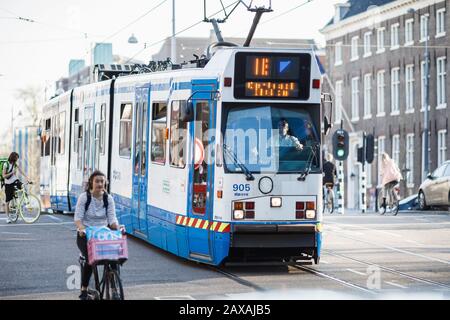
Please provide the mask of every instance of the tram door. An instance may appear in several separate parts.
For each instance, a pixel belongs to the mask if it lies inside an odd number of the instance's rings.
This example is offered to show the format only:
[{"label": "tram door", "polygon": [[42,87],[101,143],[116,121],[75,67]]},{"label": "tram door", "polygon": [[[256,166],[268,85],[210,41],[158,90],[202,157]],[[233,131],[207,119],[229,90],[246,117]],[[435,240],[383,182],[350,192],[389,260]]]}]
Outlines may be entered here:
[{"label": "tram door", "polygon": [[134,133],[133,158],[133,176],[132,213],[133,229],[140,237],[147,237],[147,165],[148,147],[147,143],[148,139],[148,87],[143,87],[139,88],[136,88],[136,99],[134,119]]},{"label": "tram door", "polygon": [[83,175],[83,181],[88,181],[89,177],[93,172],[94,162],[93,163],[94,157],[94,134],[95,136],[94,127],[94,107],[90,106],[85,108],[84,113],[84,152]]},{"label": "tram door", "polygon": [[190,255],[193,257],[211,261],[213,260],[213,254],[214,232],[209,231],[213,224],[213,183],[214,167],[209,150],[209,146],[214,146],[215,112],[215,102],[211,100],[211,94],[207,92],[214,92],[216,87],[214,82],[206,83],[202,82],[198,83],[193,82],[193,92],[197,92],[194,96],[193,102],[194,108],[194,121],[191,127],[191,147],[193,158],[191,162],[192,166],[190,170],[190,201],[188,213],[189,217],[202,220],[203,224],[201,228],[188,228]]}]

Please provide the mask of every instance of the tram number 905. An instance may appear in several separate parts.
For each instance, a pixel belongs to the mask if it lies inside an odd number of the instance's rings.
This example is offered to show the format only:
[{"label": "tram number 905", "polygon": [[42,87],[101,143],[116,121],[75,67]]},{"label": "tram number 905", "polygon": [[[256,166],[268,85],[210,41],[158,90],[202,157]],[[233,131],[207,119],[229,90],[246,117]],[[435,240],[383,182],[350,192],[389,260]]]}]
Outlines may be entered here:
[{"label": "tram number 905", "polygon": [[248,192],[250,191],[250,184],[234,184],[233,187],[233,191],[236,192],[245,192],[243,191]]}]

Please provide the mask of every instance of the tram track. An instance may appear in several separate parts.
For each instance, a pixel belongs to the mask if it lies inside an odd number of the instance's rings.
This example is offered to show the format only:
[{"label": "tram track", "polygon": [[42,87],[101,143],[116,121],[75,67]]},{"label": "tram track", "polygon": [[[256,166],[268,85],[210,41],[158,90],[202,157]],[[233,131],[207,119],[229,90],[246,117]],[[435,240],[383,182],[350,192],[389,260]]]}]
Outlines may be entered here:
[{"label": "tram track", "polygon": [[450,289],[450,285],[440,282],[416,276],[384,266],[376,263],[364,261],[362,260],[350,257],[349,256],[337,253],[331,250],[323,250],[323,254],[324,253],[351,261],[356,262],[363,265],[376,267],[380,269],[395,275],[401,276],[405,278],[434,286],[436,286],[447,289]]},{"label": "tram track", "polygon": [[222,274],[228,278],[236,282],[241,285],[251,288],[259,292],[265,292],[269,290],[264,288],[256,284],[251,282],[244,279],[239,276],[224,270],[219,267],[217,267],[211,266],[210,268],[214,271],[215,271]]}]

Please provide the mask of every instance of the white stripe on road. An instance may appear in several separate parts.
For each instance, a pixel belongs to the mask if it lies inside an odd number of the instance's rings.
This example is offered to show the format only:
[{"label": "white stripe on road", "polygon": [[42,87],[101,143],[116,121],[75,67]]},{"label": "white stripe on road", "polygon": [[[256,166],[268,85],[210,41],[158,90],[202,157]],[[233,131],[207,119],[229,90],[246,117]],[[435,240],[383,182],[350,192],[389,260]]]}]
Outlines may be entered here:
[{"label": "white stripe on road", "polygon": [[368,276],[366,275],[368,274],[364,273],[351,269],[347,268],[346,270],[355,274],[361,275],[364,276]]},{"label": "white stripe on road", "polygon": [[55,221],[59,222],[63,222],[63,220],[57,217],[55,217],[51,215],[47,215],[45,216]]},{"label": "white stripe on road", "polygon": [[30,233],[21,233],[7,232],[1,232],[1,234],[16,235],[30,235]]},{"label": "white stripe on road", "polygon": [[31,239],[15,238],[2,238],[1,240],[0,238],[0,242],[7,241],[36,241],[39,239]]},{"label": "white stripe on road", "polygon": [[74,222],[63,222],[59,223],[43,223],[25,224],[14,224],[0,225],[0,227],[13,227],[30,226],[46,226],[63,225],[74,224]]},{"label": "white stripe on road", "polygon": [[408,287],[398,284],[391,282],[385,281],[385,283],[390,285],[393,286],[398,287],[403,289],[407,289]]}]

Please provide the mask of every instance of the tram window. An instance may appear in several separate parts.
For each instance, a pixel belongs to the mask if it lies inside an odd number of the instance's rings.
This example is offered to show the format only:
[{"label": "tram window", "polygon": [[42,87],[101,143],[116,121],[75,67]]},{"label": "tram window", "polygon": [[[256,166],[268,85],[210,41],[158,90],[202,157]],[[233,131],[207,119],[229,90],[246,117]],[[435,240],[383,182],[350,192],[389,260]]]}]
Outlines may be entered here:
[{"label": "tram window", "polygon": [[78,150],[77,165],[77,169],[80,170],[82,169],[82,154],[83,156],[82,148],[83,130],[83,125],[78,125],[78,131],[76,134],[77,147],[76,150]]},{"label": "tram window", "polygon": [[100,154],[104,155],[105,153],[105,141],[106,121],[106,104],[102,104],[101,107],[100,127],[99,130],[100,130],[99,135],[100,133],[99,142],[99,150]]},{"label": "tram window", "polygon": [[121,105],[120,119],[119,140],[119,156],[129,158],[131,157],[131,151],[132,129],[132,104],[128,103]]},{"label": "tram window", "polygon": [[102,122],[97,122],[95,125],[95,138],[94,143],[95,147],[95,168],[99,168],[99,164],[100,146],[100,142],[102,138],[101,123]]},{"label": "tram window", "polygon": [[165,135],[167,123],[167,103],[160,102],[162,103],[153,103],[152,114],[152,127],[151,150],[151,161],[157,163],[161,164],[165,164],[166,153],[165,149],[165,145],[166,139]]},{"label": "tram window", "polygon": [[76,108],[74,111],[74,123],[79,123],[79,108]]},{"label": "tram window", "polygon": [[58,153],[60,154],[64,154],[65,152],[65,118],[66,112],[64,111],[59,114],[59,131],[58,129],[59,135],[59,141],[58,146],[59,144]]},{"label": "tram window", "polygon": [[170,141],[169,145],[170,147],[170,162],[171,166],[179,168],[184,168],[186,161],[186,147],[187,137],[186,139],[187,123],[180,120],[181,112],[181,105],[186,103],[186,101],[173,101],[171,110]]},{"label": "tram window", "polygon": [[143,103],[143,126],[142,147],[141,168],[141,175],[145,177],[146,171],[146,167],[147,147],[147,137],[148,123],[148,119],[147,115],[148,111],[147,103]]},{"label": "tram window", "polygon": [[46,119],[45,122],[45,130],[48,131],[51,129],[51,119],[49,118],[50,119]]}]

